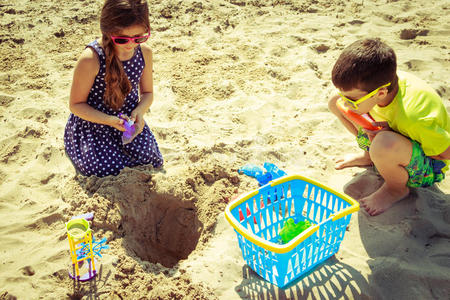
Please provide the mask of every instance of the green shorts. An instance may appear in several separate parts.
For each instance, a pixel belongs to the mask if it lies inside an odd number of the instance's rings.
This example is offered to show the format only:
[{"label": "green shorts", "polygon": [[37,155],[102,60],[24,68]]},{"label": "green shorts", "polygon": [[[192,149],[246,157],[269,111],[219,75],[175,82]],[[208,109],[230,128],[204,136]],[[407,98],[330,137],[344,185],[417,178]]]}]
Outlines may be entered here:
[{"label": "green shorts", "polygon": [[[445,174],[443,173],[443,169],[446,165],[444,161],[433,159],[425,155],[419,143],[413,140],[411,140],[413,148],[412,149],[412,154],[410,163],[405,168],[408,173],[409,177],[406,185],[409,187],[427,187],[432,185],[436,182],[440,182],[445,178]],[[361,128],[358,129],[357,141],[360,148],[366,151],[369,151],[370,141],[368,137]]]}]

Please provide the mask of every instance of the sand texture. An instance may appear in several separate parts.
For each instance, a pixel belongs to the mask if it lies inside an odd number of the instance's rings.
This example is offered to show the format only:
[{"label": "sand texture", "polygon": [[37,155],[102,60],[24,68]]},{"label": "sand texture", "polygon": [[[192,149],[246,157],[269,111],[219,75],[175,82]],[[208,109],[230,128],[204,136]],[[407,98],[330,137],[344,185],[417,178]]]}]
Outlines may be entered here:
[{"label": "sand texture", "polygon": [[[99,0],[68,1],[52,0],[1,0],[0,5],[0,133],[0,299],[448,299],[450,292],[450,179],[426,189],[414,189],[410,195],[380,216],[372,217],[361,211],[354,214],[339,252],[309,275],[286,289],[280,289],[259,277],[244,263],[234,232],[222,214],[229,200],[258,187],[256,180],[237,173],[238,168],[248,163],[273,162],[288,173],[304,175],[356,198],[369,194],[383,183],[372,169],[354,168],[338,171],[334,169],[334,159],[358,150],[355,140],[328,110],[327,100],[335,91],[330,79],[331,68],[343,47],[361,37],[380,37],[396,50],[399,69],[414,73],[428,82],[437,90],[450,112],[450,3],[446,0],[417,1],[403,0],[304,0],[229,0],[183,1],[155,0],[150,3],[152,35],[148,43],[153,49],[155,102],[145,118],[155,135],[165,160],[164,168],[158,171],[146,166],[123,170],[118,176],[102,178],[78,176],[64,153],[63,132],[69,114],[68,100],[74,66],[85,45],[99,37],[99,12],[103,2]],[[76,285],[68,276],[70,261],[65,224],[71,217],[88,212],[95,212],[91,225],[96,239],[107,238],[110,249],[104,250],[98,262],[99,275],[91,282]]]}]

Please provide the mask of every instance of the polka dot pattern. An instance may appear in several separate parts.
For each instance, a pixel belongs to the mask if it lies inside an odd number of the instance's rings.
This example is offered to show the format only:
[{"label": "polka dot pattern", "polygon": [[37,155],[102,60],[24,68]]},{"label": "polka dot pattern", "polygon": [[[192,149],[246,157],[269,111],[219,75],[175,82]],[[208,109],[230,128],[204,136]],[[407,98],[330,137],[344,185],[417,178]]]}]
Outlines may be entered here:
[{"label": "polka dot pattern", "polygon": [[[65,128],[64,141],[66,152],[79,172],[87,176],[95,175],[99,177],[110,175],[117,175],[125,167],[150,164],[154,167],[160,167],[163,163],[163,159],[153,134],[146,123],[141,133],[135,137],[131,143],[123,145],[121,138],[122,132],[110,126],[90,122],[71,114]],[[133,88],[126,98],[123,106],[118,112],[111,109],[104,104],[103,97],[105,90],[105,83],[104,78],[106,69],[104,52],[96,40],[88,45],[97,53],[100,63],[100,69],[88,96],[87,103],[92,107],[109,115],[130,114],[137,107],[139,100],[139,83],[145,64],[140,46],[138,46],[135,54],[130,60],[121,62]]]}]

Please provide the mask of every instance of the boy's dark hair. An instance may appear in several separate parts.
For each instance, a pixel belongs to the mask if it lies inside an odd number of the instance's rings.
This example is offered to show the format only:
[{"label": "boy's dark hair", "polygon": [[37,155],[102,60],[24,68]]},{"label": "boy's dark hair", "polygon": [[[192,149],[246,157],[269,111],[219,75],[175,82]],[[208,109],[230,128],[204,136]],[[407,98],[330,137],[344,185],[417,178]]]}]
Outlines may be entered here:
[{"label": "boy's dark hair", "polygon": [[382,85],[391,82],[391,84],[388,88],[389,92],[396,88],[398,79],[396,73],[396,56],[394,50],[383,42],[378,38],[366,39],[359,40],[346,47],[341,54],[335,64],[332,71],[332,82],[338,88],[347,91],[356,88],[367,92],[371,92]]}]

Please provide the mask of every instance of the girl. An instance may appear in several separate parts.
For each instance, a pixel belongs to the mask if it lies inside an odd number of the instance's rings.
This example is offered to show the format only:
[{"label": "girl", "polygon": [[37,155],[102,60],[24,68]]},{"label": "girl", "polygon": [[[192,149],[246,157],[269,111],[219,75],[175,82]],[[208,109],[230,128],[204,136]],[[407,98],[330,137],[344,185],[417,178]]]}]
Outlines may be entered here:
[{"label": "girl", "polygon": [[[106,0],[101,13],[100,25],[102,33],[102,41],[92,41],[82,53],[75,68],[70,97],[70,107],[71,113],[65,129],[64,142],[66,151],[77,171],[86,176],[95,175],[101,177],[109,175],[116,175],[125,167],[150,164],[154,167],[160,167],[164,162],[156,141],[143,116],[153,102],[152,53],[150,48],[143,44],[150,36],[148,5],[145,0]],[[122,134],[125,129],[122,114],[128,117],[135,122],[135,136],[132,142],[124,145],[122,141]]]}]

